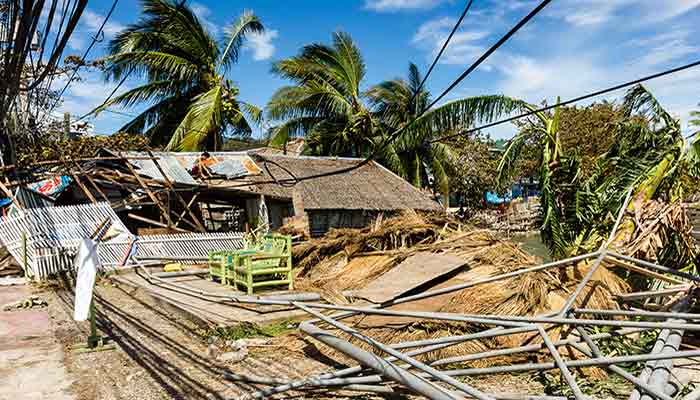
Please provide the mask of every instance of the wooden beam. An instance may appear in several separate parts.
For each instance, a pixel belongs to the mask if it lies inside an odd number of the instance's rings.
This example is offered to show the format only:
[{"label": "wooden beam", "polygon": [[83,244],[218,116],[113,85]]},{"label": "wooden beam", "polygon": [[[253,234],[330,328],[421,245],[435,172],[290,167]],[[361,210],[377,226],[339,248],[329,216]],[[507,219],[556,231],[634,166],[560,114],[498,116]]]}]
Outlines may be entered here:
[{"label": "wooden beam", "polygon": [[146,152],[153,160],[154,164],[162,176],[164,180],[166,186],[170,191],[174,192],[177,199],[181,204],[189,215],[195,224],[197,229],[198,229],[202,232],[206,232],[206,230],[194,213],[191,210],[188,204],[182,197],[174,188],[174,186],[164,171],[161,167],[150,150]]},{"label": "wooden beam", "polygon": [[179,222],[183,220],[184,216],[187,212],[187,209],[189,209],[194,203],[198,197],[199,195],[199,193],[195,193],[192,197],[190,201],[189,203],[188,201],[187,207],[178,217],[178,218],[175,223],[175,226],[178,226]]},{"label": "wooden beam", "polygon": [[16,205],[19,209],[23,209],[24,208],[22,204],[18,201],[9,189],[0,181],[0,190],[7,196],[11,199],[12,203]]},{"label": "wooden beam", "polygon": [[161,215],[164,216],[167,222],[167,227],[171,227],[173,225],[168,212],[162,204],[157,197],[151,190],[145,182],[138,174],[137,172],[130,163],[125,163],[130,171],[153,202],[156,203],[161,212]]},{"label": "wooden beam", "polygon": [[130,213],[126,215],[130,218],[150,224],[156,226],[174,230],[185,233],[189,233],[192,232],[181,228],[170,226],[167,225],[150,219],[145,217],[140,216],[135,214]]},{"label": "wooden beam", "polygon": [[78,170],[80,174],[80,176],[84,176],[101,196],[104,200],[104,201],[109,203],[109,200],[105,193],[103,192],[92,178],[91,176],[84,171],[78,162],[74,162],[74,164]]}]

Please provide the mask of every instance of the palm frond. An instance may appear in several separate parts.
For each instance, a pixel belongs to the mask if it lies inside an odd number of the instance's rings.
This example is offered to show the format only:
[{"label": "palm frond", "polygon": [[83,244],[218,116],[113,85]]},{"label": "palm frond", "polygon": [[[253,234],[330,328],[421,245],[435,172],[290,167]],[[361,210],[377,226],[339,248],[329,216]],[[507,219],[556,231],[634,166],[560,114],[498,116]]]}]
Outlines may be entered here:
[{"label": "palm frond", "polygon": [[224,29],[225,33],[225,45],[219,61],[219,71],[223,68],[228,68],[233,64],[238,62],[240,50],[245,40],[246,36],[252,33],[260,34],[264,32],[264,27],[261,21],[252,11],[246,10],[239,18],[230,25]]},{"label": "palm frond", "polygon": [[258,126],[262,126],[264,118],[263,117],[263,110],[255,105],[245,102],[240,102],[240,108],[243,113],[247,115],[251,122]]},{"label": "palm frond", "polygon": [[433,138],[438,134],[449,132],[458,132],[476,124],[481,124],[491,122],[499,118],[517,111],[526,109],[527,103],[517,99],[499,95],[488,95],[455,100],[430,110],[423,115],[410,125],[405,127],[396,142],[397,148],[406,148]]},{"label": "palm frond", "polygon": [[203,144],[208,136],[212,134],[220,135],[220,130],[223,125],[222,116],[222,88],[217,86],[209,91],[198,96],[190,106],[187,114],[175,131],[170,141],[164,150],[169,151],[196,151],[201,150]]},{"label": "palm frond", "polygon": [[167,98],[182,93],[182,82],[169,81],[153,81],[129,90],[110,99],[90,112],[89,114],[97,115],[101,112],[110,107],[115,106],[129,107],[139,103],[150,102],[156,99]]},{"label": "palm frond", "polygon": [[657,124],[662,122],[668,125],[675,124],[674,120],[671,116],[661,105],[651,92],[646,89],[643,85],[639,84],[627,91],[623,101],[623,109],[626,115],[630,117],[636,114],[643,116],[649,120],[653,124]]}]

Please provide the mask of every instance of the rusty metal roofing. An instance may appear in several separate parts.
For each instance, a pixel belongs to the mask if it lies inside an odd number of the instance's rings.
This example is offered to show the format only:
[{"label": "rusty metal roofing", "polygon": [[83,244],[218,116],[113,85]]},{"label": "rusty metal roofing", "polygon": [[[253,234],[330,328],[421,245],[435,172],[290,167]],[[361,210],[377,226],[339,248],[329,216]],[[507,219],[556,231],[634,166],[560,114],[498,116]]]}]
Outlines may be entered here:
[{"label": "rusty metal roofing", "polygon": [[[260,174],[261,170],[245,152],[209,152],[214,161],[208,166],[210,171],[227,179],[233,179],[245,176]],[[171,181],[183,184],[196,185],[197,181],[191,176],[190,172],[202,153],[198,152],[153,152],[154,156],[158,158],[157,162]],[[153,160],[130,160],[140,173],[151,178],[162,180],[162,176]],[[120,156],[131,157],[149,157],[145,152],[120,152]]]}]

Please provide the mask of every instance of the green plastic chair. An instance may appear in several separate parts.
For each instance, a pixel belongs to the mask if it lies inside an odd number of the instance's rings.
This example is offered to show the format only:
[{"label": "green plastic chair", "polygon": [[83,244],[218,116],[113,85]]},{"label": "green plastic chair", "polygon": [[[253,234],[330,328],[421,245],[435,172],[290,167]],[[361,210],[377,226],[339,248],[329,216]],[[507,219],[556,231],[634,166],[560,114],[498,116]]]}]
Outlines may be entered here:
[{"label": "green plastic chair", "polygon": [[236,289],[244,287],[248,294],[253,294],[255,289],[274,286],[286,285],[289,290],[293,290],[293,281],[291,245],[291,236],[271,234],[264,236],[254,248],[236,252],[233,257],[232,265],[227,271],[226,278],[227,282],[232,282]]}]

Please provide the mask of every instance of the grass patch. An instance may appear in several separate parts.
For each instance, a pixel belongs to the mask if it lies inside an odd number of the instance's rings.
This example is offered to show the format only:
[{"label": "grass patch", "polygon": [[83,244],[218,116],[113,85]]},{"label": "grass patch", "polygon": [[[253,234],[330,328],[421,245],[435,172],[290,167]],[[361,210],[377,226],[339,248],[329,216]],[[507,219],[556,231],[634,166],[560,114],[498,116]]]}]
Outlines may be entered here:
[{"label": "grass patch", "polygon": [[213,337],[220,338],[226,340],[234,340],[250,338],[270,338],[280,336],[296,329],[297,323],[290,320],[284,320],[274,323],[265,325],[261,325],[249,322],[243,322],[234,326],[221,327],[221,326],[208,329],[203,336],[207,339]]}]

